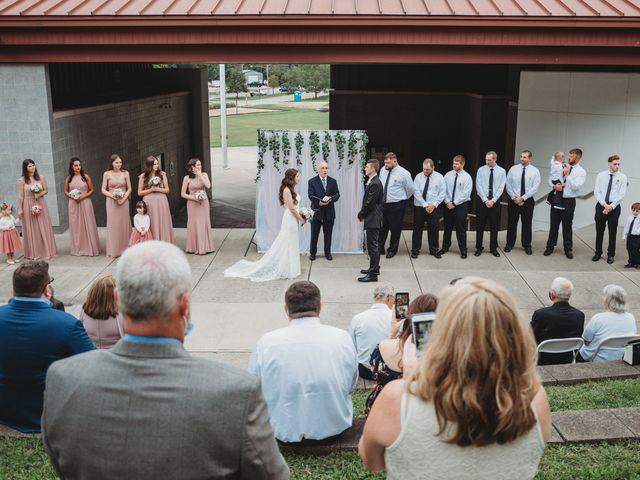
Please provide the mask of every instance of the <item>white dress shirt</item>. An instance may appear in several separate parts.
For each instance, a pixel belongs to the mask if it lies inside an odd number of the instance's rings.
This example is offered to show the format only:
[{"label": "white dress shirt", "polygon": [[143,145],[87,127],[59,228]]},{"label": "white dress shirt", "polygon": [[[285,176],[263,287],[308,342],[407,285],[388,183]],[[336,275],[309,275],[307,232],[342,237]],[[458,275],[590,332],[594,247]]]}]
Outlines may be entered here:
[{"label": "white dress shirt", "polygon": [[438,207],[445,197],[446,189],[444,178],[440,173],[433,171],[429,177],[429,187],[427,192],[426,201],[423,197],[423,191],[428,177],[422,172],[417,174],[413,182],[413,188],[414,206],[423,208],[429,205],[433,205],[434,207]]},{"label": "white dress shirt", "polygon": [[266,333],[257,343],[250,360],[249,371],[260,378],[275,437],[283,442],[296,442],[304,439],[322,439],[336,435],[352,425],[353,407],[350,392],[355,387],[358,376],[357,357],[351,338],[345,330],[321,324],[319,317],[305,317],[290,321],[288,326]]},{"label": "white dress shirt", "polygon": [[609,203],[614,210],[620,203],[625,196],[627,185],[627,179],[626,175],[620,172],[612,173],[608,170],[606,170],[597,174],[594,190],[594,194],[599,204],[603,206],[606,204],[606,195],[611,175],[613,176],[609,198]]},{"label": "white dress shirt", "polygon": [[[476,176],[476,188],[477,194],[484,204],[488,199],[490,175],[492,168],[487,165],[484,165],[478,169]],[[492,200],[498,202],[504,190],[506,182],[506,171],[500,166],[496,165],[493,169],[493,193]]]},{"label": "white dress shirt", "polygon": [[390,174],[389,182],[387,186],[386,201],[385,203],[392,203],[402,201],[408,199],[413,193],[413,183],[410,173],[399,164],[390,171],[385,168],[381,168],[379,175],[381,181],[384,189],[387,178]]},{"label": "white dress shirt", "polygon": [[632,223],[636,218],[636,220],[633,224],[633,228],[631,232],[632,235],[640,235],[640,216],[636,217],[630,214],[627,219],[624,226],[622,239],[625,240],[627,237]]},{"label": "white dress shirt", "polygon": [[522,196],[524,200],[531,198],[536,194],[540,186],[541,178],[539,170],[531,164],[525,167],[521,164],[516,164],[511,167],[507,175],[506,186],[507,193],[511,199],[521,196],[521,179],[523,167],[525,169],[525,192]]},{"label": "white dress shirt", "polygon": [[585,328],[582,336],[586,341],[590,341],[589,346],[585,345],[580,349],[580,353],[583,358],[588,361],[598,361],[621,360],[624,353],[624,348],[600,350],[594,358],[595,353],[603,340],[610,336],[633,335],[637,333],[637,326],[633,314],[627,312],[623,313],[617,313],[608,311],[593,316]]},{"label": "white dress shirt", "polygon": [[[570,171],[569,175],[564,179],[563,198],[575,198],[579,193],[580,188],[582,187],[585,182],[586,178],[586,171],[578,164],[571,166],[569,164]],[[553,187],[553,184],[549,180],[549,186]]]},{"label": "white dress shirt", "polygon": [[[472,178],[466,171],[462,170],[458,172],[451,170],[444,176],[446,186],[445,203],[453,202],[456,206],[468,201],[470,201],[473,184]],[[455,198],[452,198],[454,182],[456,183]],[[457,182],[455,181],[457,173],[458,177]]]},{"label": "white dress shirt", "polygon": [[369,367],[371,366],[369,362],[371,353],[381,340],[388,338],[391,326],[392,318],[392,312],[385,303],[375,303],[369,309],[354,316],[350,324],[349,331],[351,336],[356,350],[359,363]]}]

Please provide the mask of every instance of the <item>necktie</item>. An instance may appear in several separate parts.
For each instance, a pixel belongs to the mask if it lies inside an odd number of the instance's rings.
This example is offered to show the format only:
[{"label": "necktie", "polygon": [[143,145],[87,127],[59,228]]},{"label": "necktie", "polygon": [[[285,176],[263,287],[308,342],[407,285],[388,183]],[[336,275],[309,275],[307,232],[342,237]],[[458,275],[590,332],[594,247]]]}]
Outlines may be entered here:
[{"label": "necktie", "polygon": [[489,182],[488,193],[487,197],[489,201],[493,199],[493,187],[494,173],[494,169],[492,168],[491,167],[490,171]]},{"label": "necktie", "polygon": [[522,172],[520,184],[520,196],[524,196],[524,195],[526,191],[525,185],[525,181],[526,167],[523,167]]},{"label": "necktie", "polygon": [[638,217],[634,217],[631,223],[627,233],[627,236],[631,235],[633,230],[634,224]]},{"label": "necktie", "polygon": [[322,180],[322,184],[326,194],[327,185],[327,181],[325,176],[324,178],[320,179]]},{"label": "necktie", "polygon": [[430,176],[427,176],[426,183],[425,181],[425,186],[423,190],[422,195],[423,199],[426,201],[428,189],[429,188]]},{"label": "necktie", "polygon": [[455,196],[457,184],[458,177],[458,173],[456,173],[455,176],[452,192],[451,202],[455,204]]},{"label": "necktie", "polygon": [[605,203],[608,204],[610,203],[610,195],[612,187],[613,175],[614,174],[610,174],[610,176],[607,188],[605,199]]},{"label": "necktie", "polygon": [[383,199],[383,203],[386,203],[388,190],[389,181],[392,170],[388,170],[388,172],[384,187]]}]

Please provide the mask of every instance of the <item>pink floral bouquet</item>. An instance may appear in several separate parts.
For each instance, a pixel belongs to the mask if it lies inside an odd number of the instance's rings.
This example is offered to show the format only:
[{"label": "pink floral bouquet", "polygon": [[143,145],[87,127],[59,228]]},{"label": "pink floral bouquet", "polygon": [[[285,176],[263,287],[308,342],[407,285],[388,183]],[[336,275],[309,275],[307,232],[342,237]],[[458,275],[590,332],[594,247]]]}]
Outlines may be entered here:
[{"label": "pink floral bouquet", "polygon": [[42,208],[41,206],[36,204],[31,207],[31,214],[35,216],[40,214],[42,212]]},{"label": "pink floral bouquet", "polygon": [[300,215],[307,221],[313,218],[314,214],[314,212],[311,208],[307,207],[304,207],[300,209]]}]

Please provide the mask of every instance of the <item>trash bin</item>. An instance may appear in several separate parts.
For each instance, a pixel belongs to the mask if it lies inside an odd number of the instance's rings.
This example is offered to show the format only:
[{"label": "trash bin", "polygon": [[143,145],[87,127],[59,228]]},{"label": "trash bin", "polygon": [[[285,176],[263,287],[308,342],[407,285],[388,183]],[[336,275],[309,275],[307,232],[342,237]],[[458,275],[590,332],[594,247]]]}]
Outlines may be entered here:
[{"label": "trash bin", "polygon": [[293,95],[294,98],[294,102],[301,102],[302,100],[302,95],[300,91],[296,90]]}]

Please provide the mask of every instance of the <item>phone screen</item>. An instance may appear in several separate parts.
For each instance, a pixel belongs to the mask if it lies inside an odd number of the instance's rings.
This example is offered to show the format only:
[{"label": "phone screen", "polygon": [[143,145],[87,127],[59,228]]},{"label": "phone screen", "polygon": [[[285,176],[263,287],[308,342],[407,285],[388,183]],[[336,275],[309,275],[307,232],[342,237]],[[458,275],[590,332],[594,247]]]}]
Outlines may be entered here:
[{"label": "phone screen", "polygon": [[409,292],[399,292],[395,294],[395,315],[397,319],[405,319],[408,308],[409,302]]},{"label": "phone screen", "polygon": [[416,350],[419,357],[424,352],[424,348],[427,342],[435,318],[435,313],[431,312],[429,313],[424,313],[414,314],[411,319],[412,323],[412,332],[413,340],[416,346]]}]

